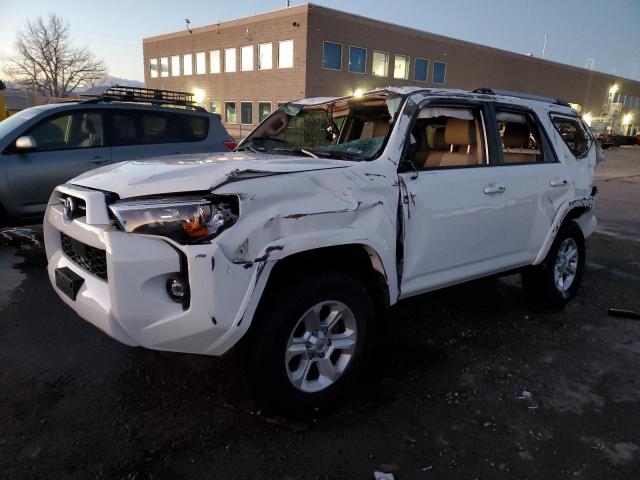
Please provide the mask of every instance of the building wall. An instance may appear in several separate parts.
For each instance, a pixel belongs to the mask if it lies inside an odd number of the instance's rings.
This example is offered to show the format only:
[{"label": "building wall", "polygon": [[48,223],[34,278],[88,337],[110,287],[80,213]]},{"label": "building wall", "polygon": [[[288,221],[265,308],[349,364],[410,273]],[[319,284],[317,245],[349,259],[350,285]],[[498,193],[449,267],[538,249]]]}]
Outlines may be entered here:
[{"label": "building wall", "polygon": [[[144,39],[145,84],[149,87],[187,91],[203,90],[204,104],[209,110],[212,101],[218,101],[224,121],[224,101],[236,102],[237,124],[224,124],[233,136],[242,137],[258,122],[258,101],[270,101],[274,111],[278,103],[304,97],[349,95],[360,89],[364,91],[383,86],[419,85],[427,88],[442,87],[469,90],[482,87],[510,90],[559,98],[581,106],[583,113],[597,118],[601,125],[608,124],[615,131],[635,131],[640,125],[640,82],[462,41],[309,4],[194,29],[192,33],[185,31]],[[209,51],[219,48],[224,58],[224,48],[237,48],[237,72],[196,75],[194,57],[194,75],[188,76],[150,78],[149,59],[206,51],[206,71],[210,72]],[[325,41],[342,44],[341,70],[323,69],[323,45]],[[279,69],[276,64],[278,40],[294,40],[294,68]],[[364,74],[349,72],[349,45],[366,48],[366,66]],[[257,70],[258,43],[273,42],[273,70]],[[373,50],[389,53],[388,75],[383,77],[372,76]],[[395,54],[410,56],[409,78],[405,80],[392,76]],[[254,45],[254,71],[240,72],[240,47],[244,45]],[[421,82],[414,79],[416,58],[428,59],[428,81]],[[252,125],[240,125],[241,101],[251,101],[253,108]],[[433,62],[446,63],[446,75],[444,84],[433,83]],[[609,97],[609,91],[615,84],[618,90],[617,95]],[[623,118],[633,118],[630,125],[623,125]],[[620,102],[616,109],[611,108],[611,102]]]},{"label": "building wall", "polygon": [[[305,97],[305,80],[307,40],[307,6],[279,10],[262,15],[194,29],[192,33],[185,31],[144,39],[143,45],[145,68],[145,83],[146,87],[193,92],[197,89],[204,91],[204,104],[209,110],[211,101],[221,102],[221,113],[224,121],[224,101],[233,101],[237,103],[236,110],[237,124],[225,124],[232,135],[240,137],[249,132],[258,121],[258,101],[271,101],[273,110],[277,108],[277,103]],[[193,61],[194,75],[171,77],[171,63],[168,77],[150,78],[149,59],[167,57],[197,52],[205,52],[207,74],[195,75],[195,55]],[[284,69],[277,68],[278,41],[293,40],[293,67]],[[273,42],[273,68],[269,70],[257,70],[258,43]],[[240,46],[254,45],[254,71],[240,71]],[[253,125],[240,125],[240,104],[243,100],[253,102]],[[224,72],[224,48],[236,48],[236,64],[238,70],[234,73]],[[209,52],[216,49],[221,49],[222,73],[210,73]]]},{"label": "building wall", "polygon": [[[321,7],[310,5],[307,74],[307,92],[308,96],[348,95],[359,89],[368,90],[376,87],[390,85],[418,85],[427,88],[442,87],[469,90],[484,87],[509,90],[559,98],[584,106],[583,112],[597,113],[607,101],[609,89],[615,84],[627,95],[640,98],[640,82],[620,78],[593,71],[591,75],[588,70],[440,36]],[[323,69],[323,41],[342,43],[342,69],[338,71]],[[366,74],[348,72],[350,45],[367,48]],[[376,77],[371,74],[373,50],[390,52],[390,68],[388,77]],[[393,54],[407,55],[411,57],[409,80],[393,78]],[[418,82],[413,80],[416,57],[429,59],[429,82]],[[432,83],[433,63],[437,61],[446,63],[446,76],[444,85]]]}]

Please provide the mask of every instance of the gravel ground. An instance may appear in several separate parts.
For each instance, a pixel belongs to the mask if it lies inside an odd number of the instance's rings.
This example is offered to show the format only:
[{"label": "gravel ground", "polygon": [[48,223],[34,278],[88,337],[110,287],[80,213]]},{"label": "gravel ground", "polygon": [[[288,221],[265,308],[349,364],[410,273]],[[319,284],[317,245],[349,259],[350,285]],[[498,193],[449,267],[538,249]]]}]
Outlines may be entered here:
[{"label": "gravel ground", "polygon": [[336,479],[374,479],[374,470],[394,473],[396,479],[527,478],[640,479],[640,322],[607,316],[609,306],[640,311],[640,148],[611,149],[598,174],[600,231],[589,240],[587,269],[579,296],[559,314],[535,311],[525,301],[518,276],[480,281],[413,298],[393,308],[389,315],[390,327],[376,361],[377,379],[354,394],[355,398],[336,412],[302,424],[264,416],[245,390],[236,354],[215,358],[155,352],[121,346],[81,320],[56,297],[46,278],[43,250],[30,244],[0,247],[0,478],[85,478]]}]

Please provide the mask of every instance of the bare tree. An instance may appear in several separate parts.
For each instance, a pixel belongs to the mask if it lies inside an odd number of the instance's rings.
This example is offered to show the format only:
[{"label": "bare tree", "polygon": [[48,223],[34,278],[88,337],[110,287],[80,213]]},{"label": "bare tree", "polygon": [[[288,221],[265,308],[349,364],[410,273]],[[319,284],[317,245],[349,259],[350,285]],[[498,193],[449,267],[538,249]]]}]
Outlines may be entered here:
[{"label": "bare tree", "polygon": [[27,21],[25,30],[17,34],[15,45],[15,54],[6,60],[6,73],[15,80],[29,86],[42,95],[50,95],[56,97],[65,97],[76,88],[93,82],[106,76],[107,70],[103,61],[95,58],[93,54],[86,48],[73,47],[71,42],[69,24],[60,17],[54,14],[50,14],[46,20],[39,16],[34,22]]}]

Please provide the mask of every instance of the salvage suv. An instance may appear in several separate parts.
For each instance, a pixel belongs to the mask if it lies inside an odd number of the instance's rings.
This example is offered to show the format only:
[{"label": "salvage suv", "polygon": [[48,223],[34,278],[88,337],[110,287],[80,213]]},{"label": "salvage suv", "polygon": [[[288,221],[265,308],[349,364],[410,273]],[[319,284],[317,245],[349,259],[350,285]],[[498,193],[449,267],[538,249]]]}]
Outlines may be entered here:
[{"label": "salvage suv", "polygon": [[564,101],[486,89],[471,91],[388,87],[354,97],[309,99],[287,103],[263,121],[230,154],[192,155],[125,162],[90,171],[56,188],[48,204],[44,226],[49,277],[61,299],[86,320],[123,344],[154,349],[220,356],[242,340],[252,387],[261,398],[285,412],[302,412],[328,405],[348,392],[366,364],[376,330],[387,307],[408,297],[489,275],[521,272],[525,289],[540,303],[559,308],[577,294],[585,264],[585,239],[596,230],[594,172],[599,152],[590,132],[576,112]]}]

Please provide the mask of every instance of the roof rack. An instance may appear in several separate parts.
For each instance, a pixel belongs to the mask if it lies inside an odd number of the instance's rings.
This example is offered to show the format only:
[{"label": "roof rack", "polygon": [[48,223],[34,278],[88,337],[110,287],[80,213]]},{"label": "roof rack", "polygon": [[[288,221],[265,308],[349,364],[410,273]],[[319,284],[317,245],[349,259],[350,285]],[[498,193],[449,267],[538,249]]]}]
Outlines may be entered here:
[{"label": "roof rack", "polygon": [[155,105],[162,105],[179,106],[202,111],[206,111],[194,101],[194,93],[174,91],[123,86],[115,85],[116,86],[105,87],[104,90],[94,89],[82,95],[90,98],[81,103],[89,103],[119,101],[126,102],[149,103]]},{"label": "roof rack", "polygon": [[508,96],[526,99],[533,100],[541,101],[564,106],[571,107],[569,103],[563,100],[556,98],[540,96],[505,90],[486,88],[477,88],[471,92],[474,93],[489,95],[495,95]]}]

